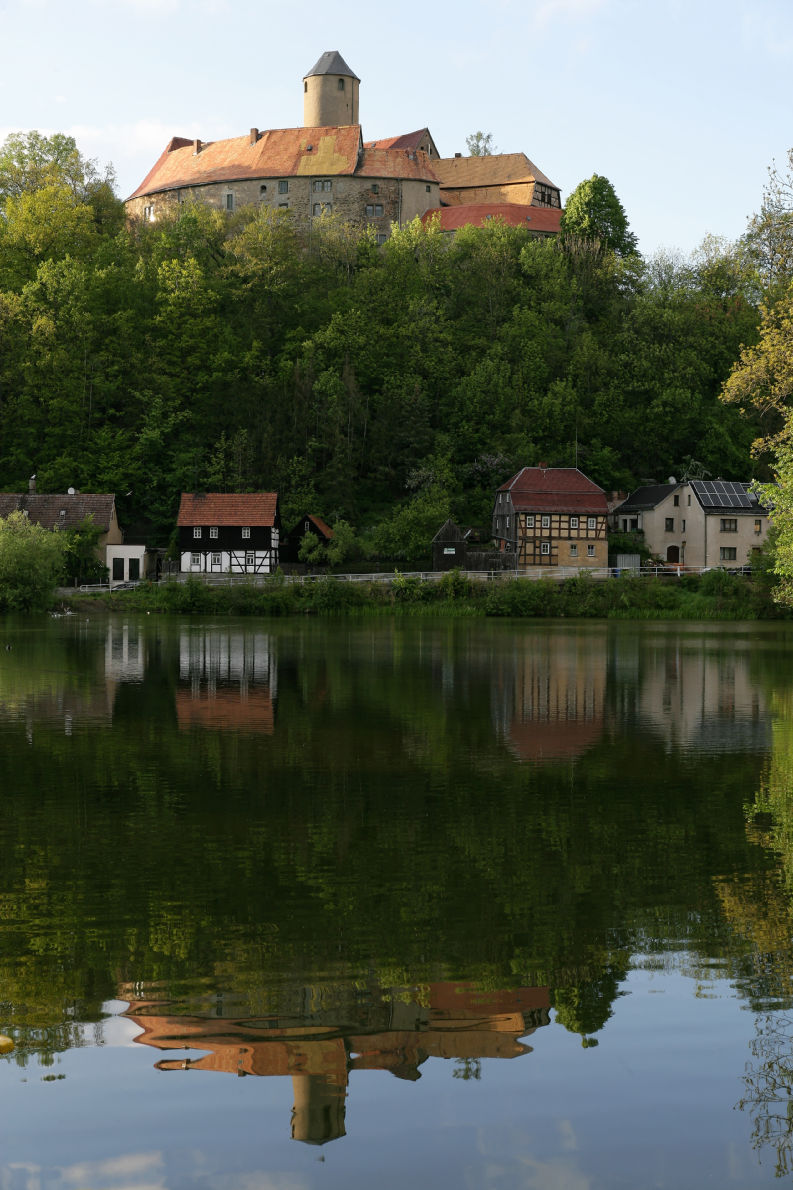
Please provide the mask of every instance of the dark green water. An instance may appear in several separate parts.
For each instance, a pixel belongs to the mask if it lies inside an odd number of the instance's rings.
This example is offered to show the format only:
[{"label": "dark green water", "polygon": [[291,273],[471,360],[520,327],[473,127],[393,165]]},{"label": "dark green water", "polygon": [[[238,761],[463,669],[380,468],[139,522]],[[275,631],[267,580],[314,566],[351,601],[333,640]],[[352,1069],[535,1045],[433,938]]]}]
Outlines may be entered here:
[{"label": "dark green water", "polygon": [[268,1190],[424,1186],[485,1188],[752,1187],[773,1183],[793,1146],[793,957],[788,835],[793,839],[793,634],[785,626],[446,622],[201,622],[77,617],[0,623],[0,1030],[15,1046],[0,1062],[0,1188],[264,1187]]}]

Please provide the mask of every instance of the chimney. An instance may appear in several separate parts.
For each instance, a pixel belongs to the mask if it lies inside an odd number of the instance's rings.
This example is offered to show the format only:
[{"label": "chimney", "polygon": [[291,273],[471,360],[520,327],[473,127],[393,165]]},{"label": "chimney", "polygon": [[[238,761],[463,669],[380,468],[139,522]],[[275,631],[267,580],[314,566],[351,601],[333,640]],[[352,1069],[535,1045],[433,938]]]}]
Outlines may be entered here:
[{"label": "chimney", "polygon": [[29,479],[29,495],[36,495],[36,474],[34,473]]},{"label": "chimney", "polygon": [[259,136],[259,132],[258,128],[252,127],[250,130],[250,144],[253,145],[257,143]]},{"label": "chimney", "polygon": [[193,142],[193,155],[197,155],[201,152],[202,144],[200,139],[196,138]]}]

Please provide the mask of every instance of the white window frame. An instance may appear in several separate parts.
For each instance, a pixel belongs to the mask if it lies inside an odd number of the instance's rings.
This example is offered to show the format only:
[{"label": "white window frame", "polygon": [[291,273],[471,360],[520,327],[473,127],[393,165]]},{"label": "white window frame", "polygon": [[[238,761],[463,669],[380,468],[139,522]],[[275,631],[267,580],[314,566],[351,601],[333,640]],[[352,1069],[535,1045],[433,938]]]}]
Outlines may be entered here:
[{"label": "white window frame", "polygon": [[551,519],[550,515],[542,515],[541,520],[541,528],[550,528],[551,523]]},{"label": "white window frame", "polygon": [[200,567],[201,563],[201,557],[200,553],[191,552],[191,568],[196,566]]},{"label": "white window frame", "polygon": [[570,529],[579,529],[579,516],[570,516]]},{"label": "white window frame", "polygon": [[193,539],[202,539],[202,526],[193,526]]},{"label": "white window frame", "polygon": [[587,544],[587,557],[595,557],[595,548],[594,544]]},{"label": "white window frame", "polygon": [[587,529],[596,529],[597,525],[597,517],[587,517]]},{"label": "white window frame", "polygon": [[570,543],[570,556],[573,558],[577,558],[578,554],[578,547],[577,543]]},{"label": "white window frame", "polygon": [[242,527],[241,531],[241,535],[242,539],[249,539],[251,535],[251,530],[249,526],[247,527]]},{"label": "white window frame", "polygon": [[541,556],[550,556],[550,542],[544,540],[541,544]]},{"label": "white window frame", "polygon": [[535,528],[535,518],[533,514],[527,514],[525,518],[525,524],[526,528]]},{"label": "white window frame", "polygon": [[209,530],[209,535],[210,539],[217,539],[219,531],[217,526],[212,526]]}]

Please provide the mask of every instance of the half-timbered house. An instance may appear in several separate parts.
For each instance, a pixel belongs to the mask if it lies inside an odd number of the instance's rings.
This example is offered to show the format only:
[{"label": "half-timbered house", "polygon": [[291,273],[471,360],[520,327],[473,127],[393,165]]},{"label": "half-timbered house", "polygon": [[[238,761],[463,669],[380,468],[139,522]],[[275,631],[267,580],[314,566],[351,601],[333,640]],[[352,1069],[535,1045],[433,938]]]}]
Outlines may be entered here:
[{"label": "half-timbered house", "polygon": [[514,554],[517,568],[533,566],[560,566],[598,568],[608,566],[607,537],[608,502],[605,492],[576,468],[548,468],[541,466],[523,468],[497,490],[493,512],[492,531],[499,550]]},{"label": "half-timbered house", "polygon": [[177,523],[181,571],[190,573],[241,574],[267,574],[275,571],[279,561],[280,518],[277,492],[248,494],[182,493]]}]

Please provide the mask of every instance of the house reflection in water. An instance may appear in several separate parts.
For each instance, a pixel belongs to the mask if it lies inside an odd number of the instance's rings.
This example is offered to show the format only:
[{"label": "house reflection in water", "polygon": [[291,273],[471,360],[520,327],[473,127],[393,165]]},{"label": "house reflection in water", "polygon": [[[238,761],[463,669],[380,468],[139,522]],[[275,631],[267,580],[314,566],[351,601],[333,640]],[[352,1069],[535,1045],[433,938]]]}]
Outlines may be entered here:
[{"label": "house reflection in water", "polygon": [[604,731],[607,673],[607,635],[605,631],[582,631],[566,626],[563,632],[534,633],[515,642],[515,652],[504,658],[493,678],[493,716],[497,732],[521,761],[544,761],[577,758],[598,742]]},{"label": "house reflection in water", "polygon": [[[346,985],[334,996],[331,988],[302,989],[303,1011],[296,1013],[297,1003],[284,1016],[244,1017],[197,1015],[162,1015],[167,1003],[133,999],[126,1014],[143,1032],[134,1040],[161,1050],[204,1050],[204,1056],[163,1059],[154,1064],[159,1071],[200,1070],[246,1075],[291,1076],[293,1088],[292,1138],[317,1145],[344,1136],[348,1075],[355,1070],[387,1070],[402,1079],[415,1080],[421,1076],[419,1068],[429,1057],[455,1059],[466,1066],[483,1058],[510,1058],[531,1052],[531,1048],[518,1039],[549,1023],[549,989],[538,987],[483,992],[466,983],[434,983],[418,989],[393,989],[362,996],[359,990]],[[129,993],[121,989],[121,998],[130,999]]]},{"label": "house reflection in water", "polygon": [[218,629],[192,629],[186,626],[179,635],[179,685],[176,692],[176,707],[179,726],[184,729],[199,727],[273,734],[274,726],[274,703],[277,692],[277,672],[273,639],[269,634],[255,631]]}]

